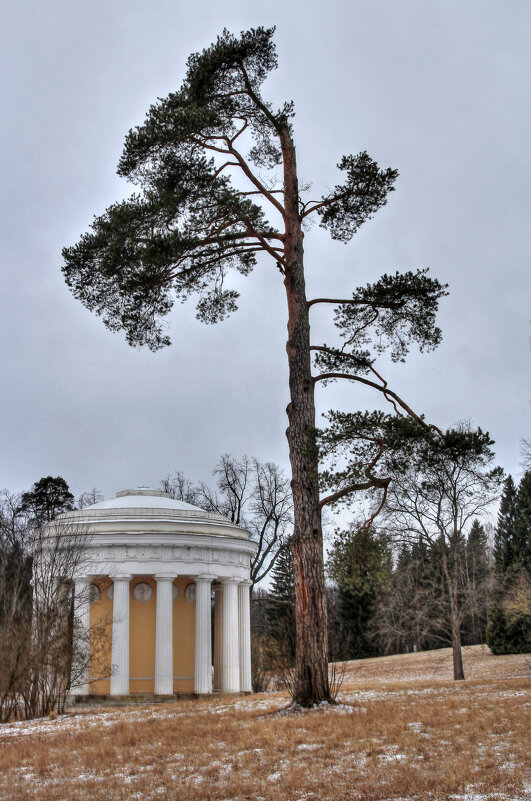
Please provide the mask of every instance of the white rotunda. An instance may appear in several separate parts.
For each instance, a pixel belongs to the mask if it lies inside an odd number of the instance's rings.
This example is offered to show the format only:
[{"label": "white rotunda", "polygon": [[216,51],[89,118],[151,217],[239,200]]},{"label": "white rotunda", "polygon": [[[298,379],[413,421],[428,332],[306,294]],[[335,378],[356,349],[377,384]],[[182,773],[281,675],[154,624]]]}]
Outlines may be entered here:
[{"label": "white rotunda", "polygon": [[[257,549],[248,532],[224,517],[174,499],[163,491],[143,487],[120,492],[113,498],[61,515],[63,523],[87,533],[83,575],[75,576],[76,596],[81,597],[80,617],[90,636],[91,657],[84,683],[72,691],[79,695],[127,696],[137,694],[169,695],[183,693],[209,694],[214,690],[229,693],[251,691],[249,587],[250,561]],[[96,653],[92,631],[105,632]],[[214,599],[212,627],[212,591]]]}]

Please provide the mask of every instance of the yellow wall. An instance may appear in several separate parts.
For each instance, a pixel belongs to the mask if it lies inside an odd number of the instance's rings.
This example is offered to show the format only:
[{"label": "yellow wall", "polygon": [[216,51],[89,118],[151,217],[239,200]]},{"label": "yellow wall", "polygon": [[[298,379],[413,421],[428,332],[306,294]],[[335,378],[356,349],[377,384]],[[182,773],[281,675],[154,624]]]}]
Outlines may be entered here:
[{"label": "yellow wall", "polygon": [[112,623],[112,602],[106,596],[107,588],[113,583],[108,579],[104,579],[93,582],[99,588],[101,595],[99,600],[90,604],[90,642],[89,693],[94,694],[108,694],[110,690]]},{"label": "yellow wall", "polygon": [[[178,577],[173,583],[178,587],[179,596],[173,603],[173,660],[174,692],[186,693],[193,692],[194,686],[195,640],[195,603],[191,603],[185,599],[185,590],[188,585],[195,583],[191,579]],[[187,678],[175,678],[177,677],[189,677]]]},{"label": "yellow wall", "polygon": [[[130,693],[154,693],[156,618],[156,581],[151,577],[135,576],[130,583]],[[188,578],[176,578],[173,583],[178,588],[179,596],[173,603],[173,660],[174,692],[187,693],[194,691],[195,631],[195,604],[185,600],[185,588],[194,581]],[[112,619],[112,602],[107,599],[106,590],[112,582],[109,578],[96,581],[101,591],[100,600],[90,605],[91,644],[92,648],[90,672],[91,683],[89,690],[91,694],[108,694],[110,690]],[[133,595],[134,586],[142,582],[148,583],[153,589],[153,595],[150,600],[142,602],[136,600]]]},{"label": "yellow wall", "polygon": [[[135,576],[130,583],[130,693],[154,693],[156,620],[156,581],[150,577]],[[153,596],[147,601],[137,601],[134,597],[133,592],[135,585],[146,582],[153,589]]]}]

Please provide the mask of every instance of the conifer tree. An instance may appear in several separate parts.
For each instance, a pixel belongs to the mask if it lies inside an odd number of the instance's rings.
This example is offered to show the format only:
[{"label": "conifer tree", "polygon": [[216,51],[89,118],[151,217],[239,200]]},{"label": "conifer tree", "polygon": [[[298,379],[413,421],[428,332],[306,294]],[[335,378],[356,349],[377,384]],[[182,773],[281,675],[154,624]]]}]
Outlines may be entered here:
[{"label": "conifer tree", "polygon": [[60,513],[72,510],[74,506],[74,498],[65,479],[60,476],[54,477],[48,476],[42,478],[34,484],[31,490],[22,494],[21,499],[21,510],[32,515],[36,526],[51,522]]},{"label": "conifer tree", "polygon": [[510,474],[504,482],[494,541],[494,550],[493,550],[495,570],[499,573],[504,574],[513,562],[513,546],[514,526],[515,508],[517,492],[512,476]]},{"label": "conifer tree", "polygon": [[291,665],[295,657],[296,647],[295,600],[295,583],[291,551],[288,546],[284,546],[280,550],[271,573],[271,584],[265,607],[265,630],[267,634],[278,642],[284,656]]},{"label": "conifer tree", "polygon": [[487,633],[487,642],[493,653],[502,654],[527,652],[531,650],[531,471],[527,471],[521,480],[517,492],[511,475],[505,480],[495,536],[493,589],[489,610],[489,619]]},{"label": "conifer tree", "polygon": [[526,571],[531,574],[531,470],[525,473],[520,482],[517,494],[514,511],[514,521],[513,525],[514,541],[512,550],[514,567],[517,572]]},{"label": "conifer tree", "polygon": [[[277,65],[272,29],[259,28],[233,35],[226,30],[211,47],[190,56],[183,87],[151,106],[144,124],[129,132],[117,171],[140,190],[93,220],[92,230],[63,252],[65,280],[75,296],[113,331],[124,330],[129,344],[157,349],[170,343],[163,321],[176,301],[197,295],[197,318],[208,323],[218,323],[237,308],[238,293],[231,284],[231,273],[248,276],[261,256],[278,272],[286,290],[289,391],[287,435],[291,468],[294,526],[291,544],[295,581],[297,641],[294,700],[306,707],[329,698],[326,607],[321,516],[323,507],[360,490],[385,491],[391,479],[373,472],[379,453],[347,473],[328,495],[320,498],[319,451],[316,442],[315,387],[340,379],[370,387],[424,430],[428,425],[388,384],[374,365],[378,355],[387,350],[394,361],[404,361],[413,342],[421,351],[436,348],[442,337],[435,320],[439,302],[447,288],[422,269],[383,276],[372,284],[357,286],[349,297],[307,297],[304,261],[304,227],[316,218],[335,240],[347,243],[365,221],[385,205],[399,173],[391,168],[382,169],[365,151],[343,156],[337,164],[343,181],[317,199],[302,199],[307,187],[299,183],[293,125],[294,107],[290,100],[275,108],[263,95],[263,82]],[[335,323],[343,342],[333,345],[310,341],[310,312],[317,306],[335,309]]]},{"label": "conifer tree", "polygon": [[484,529],[479,520],[475,519],[468,534],[465,550],[464,592],[466,601],[466,612],[463,624],[463,644],[480,644],[486,642],[487,613],[488,583],[490,574],[488,561],[487,544],[487,536]]},{"label": "conifer tree", "polygon": [[342,647],[336,657],[344,659],[355,659],[376,655],[375,642],[371,637],[371,622],[380,593],[387,587],[392,569],[392,555],[385,536],[377,534],[373,527],[355,527],[347,531],[337,532],[336,537],[328,554],[327,574],[336,584],[339,591],[339,612]]}]

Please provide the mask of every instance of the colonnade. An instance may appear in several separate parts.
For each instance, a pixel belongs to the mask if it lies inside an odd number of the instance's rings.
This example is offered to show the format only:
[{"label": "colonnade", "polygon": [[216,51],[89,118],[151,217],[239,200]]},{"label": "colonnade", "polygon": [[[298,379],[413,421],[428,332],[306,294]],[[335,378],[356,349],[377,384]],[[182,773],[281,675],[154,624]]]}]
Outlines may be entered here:
[{"label": "colonnade", "polygon": [[[215,689],[227,693],[252,692],[251,673],[249,580],[220,577],[208,574],[193,576],[196,590],[195,605],[195,635],[194,690],[195,694],[209,694]],[[112,629],[110,695],[130,695],[129,644],[130,630],[130,584],[133,574],[113,575],[113,624]],[[156,613],[154,693],[161,695],[173,695],[173,621],[172,584],[177,575],[167,574],[155,574],[156,588]],[[76,596],[81,599],[77,609],[81,624],[88,632],[90,619],[89,594],[90,575],[76,579]],[[214,617],[214,655],[212,655],[211,602],[212,588],[215,594]],[[89,678],[87,673],[84,683],[76,690],[82,695],[89,694]],[[214,661],[214,683],[212,673],[212,661]]]}]

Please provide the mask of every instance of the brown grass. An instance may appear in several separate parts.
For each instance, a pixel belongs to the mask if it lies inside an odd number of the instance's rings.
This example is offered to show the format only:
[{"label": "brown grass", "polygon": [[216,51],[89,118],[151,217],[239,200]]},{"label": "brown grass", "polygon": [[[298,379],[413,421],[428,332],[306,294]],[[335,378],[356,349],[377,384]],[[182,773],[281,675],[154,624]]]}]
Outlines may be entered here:
[{"label": "brown grass", "polygon": [[[299,801],[373,799],[443,799],[475,793],[470,799],[527,799],[526,772],[530,685],[525,657],[494,657],[479,648],[467,650],[469,681],[456,683],[448,680],[442,652],[349,663],[341,694],[344,701],[336,707],[286,714],[287,695],[279,693],[241,698],[218,698],[127,709],[78,710],[58,719],[0,726],[0,801],[117,799],[208,800]],[[442,674],[425,677],[438,666]]]}]

